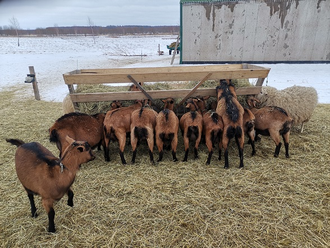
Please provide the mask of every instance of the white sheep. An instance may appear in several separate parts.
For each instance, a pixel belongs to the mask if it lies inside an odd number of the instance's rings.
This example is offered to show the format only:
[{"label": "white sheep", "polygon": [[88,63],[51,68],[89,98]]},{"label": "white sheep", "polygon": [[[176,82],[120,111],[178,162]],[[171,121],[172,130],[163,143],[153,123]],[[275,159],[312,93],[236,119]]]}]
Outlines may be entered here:
[{"label": "white sheep", "polygon": [[312,87],[308,87],[298,86],[294,85],[294,86],[286,88],[282,90],[277,90],[276,88],[268,86],[262,86],[262,92],[257,95],[256,97],[260,102],[257,107],[272,106],[276,106],[285,109],[293,120],[293,125],[301,125],[300,131],[302,134],[303,130],[304,123],[309,121],[316,106],[318,102],[318,98],[317,91]]},{"label": "white sheep", "polygon": [[75,109],[73,103],[69,94],[67,94],[63,101],[62,107],[63,105],[63,110],[64,114],[71,113],[71,112],[75,112]]}]

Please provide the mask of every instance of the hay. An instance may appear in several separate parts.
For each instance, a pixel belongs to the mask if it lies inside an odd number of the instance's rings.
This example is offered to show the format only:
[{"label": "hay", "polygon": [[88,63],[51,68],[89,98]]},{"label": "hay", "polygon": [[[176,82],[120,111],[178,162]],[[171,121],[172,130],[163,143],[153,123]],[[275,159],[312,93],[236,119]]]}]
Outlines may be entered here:
[{"label": "hay", "polygon": [[[145,83],[143,87],[146,91],[153,90],[159,90],[182,89],[192,89],[200,82],[196,81],[192,81],[190,82],[173,82]],[[130,86],[110,86],[101,84],[85,85],[78,85],[76,92],[79,93],[116,92],[124,91],[128,91]],[[102,112],[104,113],[108,111],[110,107],[110,102],[90,102],[86,103],[77,103],[77,111],[89,114],[94,114]],[[236,88],[243,87],[251,86],[248,79],[235,79],[232,81]],[[219,82],[214,80],[208,80],[201,85],[200,88],[213,88],[215,89]],[[161,110],[164,106],[162,101],[159,99],[155,99],[153,103],[153,108],[157,111]],[[238,96],[238,100],[243,104],[245,104],[245,96]],[[134,102],[132,101],[122,101],[123,106],[128,106]],[[184,113],[184,108],[183,108],[176,111],[179,116]],[[207,104],[216,99],[215,97],[211,97],[207,102]],[[175,99],[177,104],[183,99]]]},{"label": "hay", "polygon": [[[138,147],[136,165],[121,166],[117,143],[111,143],[111,163],[104,162],[103,152],[96,152],[97,159],[82,166],[73,186],[75,207],[71,208],[66,205],[66,196],[55,205],[57,234],[47,234],[48,218],[41,204],[40,198],[35,197],[39,215],[36,219],[30,217],[29,201],[16,176],[14,165],[14,155],[16,148],[5,142],[5,138],[20,138],[26,141],[39,141],[55,154],[59,154],[54,144],[49,143],[47,130],[56,119],[62,115],[62,103],[51,103],[26,99],[22,100],[12,92],[0,92],[1,101],[0,162],[1,166],[0,181],[1,202],[0,215],[0,247],[7,247],[168,247],[330,247],[330,181],[329,152],[330,134],[330,105],[319,104],[311,120],[306,124],[304,133],[293,132],[290,138],[291,159],[285,159],[283,146],[278,159],[272,156],[275,146],[269,138],[263,136],[261,143],[256,144],[257,153],[256,157],[251,157],[251,149],[247,144],[244,151],[245,169],[238,169],[239,162],[236,148],[232,145],[229,152],[231,167],[227,170],[223,169],[224,161],[217,162],[215,153],[210,166],[206,166],[207,152],[205,145],[201,145],[198,160],[194,161],[192,152],[188,155],[188,163],[178,162],[173,164],[169,150],[164,155],[164,161],[154,166],[150,164],[145,143]],[[177,156],[181,161],[184,155],[182,139],[180,139]],[[129,144],[125,151],[125,157],[129,162],[132,154]],[[158,159],[158,151],[153,153]]]}]

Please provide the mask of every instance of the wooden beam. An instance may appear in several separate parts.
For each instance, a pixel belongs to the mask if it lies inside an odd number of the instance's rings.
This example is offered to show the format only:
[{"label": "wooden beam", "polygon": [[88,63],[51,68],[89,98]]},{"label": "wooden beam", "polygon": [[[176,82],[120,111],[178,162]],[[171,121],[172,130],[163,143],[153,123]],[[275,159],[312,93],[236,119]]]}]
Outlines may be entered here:
[{"label": "wooden beam", "polygon": [[186,101],[199,87],[202,84],[213,74],[211,73],[207,74],[192,90],[180,101],[178,105],[180,105]]},{"label": "wooden beam", "polygon": [[[124,100],[128,100],[145,99],[145,95],[141,92],[137,91],[128,92],[126,91],[124,92],[116,92],[94,93],[78,93],[70,94],[71,99],[74,103],[83,102],[99,102],[103,101]],[[184,96],[191,92],[191,89],[180,89],[176,90],[156,90],[148,91],[148,94],[154,99],[162,99],[166,98],[170,96],[174,98],[178,98],[180,99]],[[252,87],[241,87],[236,90],[237,95],[253,95],[257,94],[261,92],[261,87],[257,86]],[[215,88],[199,88],[191,95],[192,97],[197,96],[216,96],[216,92]]]},{"label": "wooden beam", "polygon": [[150,100],[153,101],[153,99],[142,87],[131,75],[126,76],[139,88],[137,89],[140,89],[145,96]]}]

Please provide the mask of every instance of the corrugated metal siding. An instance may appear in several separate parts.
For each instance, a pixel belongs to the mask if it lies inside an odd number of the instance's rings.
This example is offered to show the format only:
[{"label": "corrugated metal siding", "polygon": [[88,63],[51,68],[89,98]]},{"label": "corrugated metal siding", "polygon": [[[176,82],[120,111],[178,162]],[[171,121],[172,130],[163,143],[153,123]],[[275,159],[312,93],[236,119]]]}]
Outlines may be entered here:
[{"label": "corrugated metal siding", "polygon": [[330,1],[318,0],[261,0],[239,1],[201,1],[197,5],[195,1],[186,1],[182,0],[181,9],[181,63],[197,63],[204,62],[219,63],[254,62],[258,63],[275,62],[330,62]]}]

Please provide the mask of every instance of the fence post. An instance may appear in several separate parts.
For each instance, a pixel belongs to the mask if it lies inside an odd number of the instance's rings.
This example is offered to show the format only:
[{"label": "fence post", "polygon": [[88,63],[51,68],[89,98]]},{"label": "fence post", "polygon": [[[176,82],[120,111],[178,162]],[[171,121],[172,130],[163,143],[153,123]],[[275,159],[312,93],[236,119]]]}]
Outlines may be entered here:
[{"label": "fence post", "polygon": [[35,78],[34,79],[32,82],[34,92],[35,98],[36,100],[40,100],[40,96],[38,87],[37,82],[36,76],[35,73],[34,66],[29,66],[29,70],[30,74],[31,75]]}]

